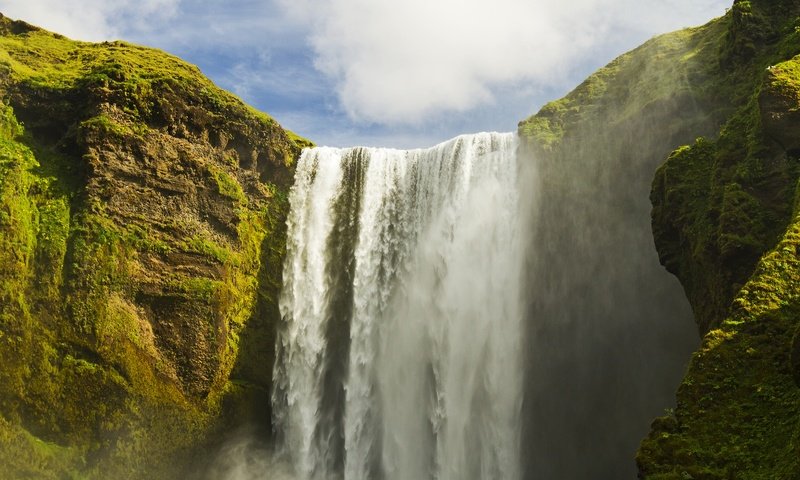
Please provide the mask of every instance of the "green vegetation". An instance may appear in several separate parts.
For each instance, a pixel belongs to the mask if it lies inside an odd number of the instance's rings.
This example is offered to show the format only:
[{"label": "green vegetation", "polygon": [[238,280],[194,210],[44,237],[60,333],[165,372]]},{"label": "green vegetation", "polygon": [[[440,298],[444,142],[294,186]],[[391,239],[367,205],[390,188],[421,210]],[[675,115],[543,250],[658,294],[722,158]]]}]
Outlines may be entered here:
[{"label": "green vegetation", "polygon": [[643,442],[638,457],[641,472],[654,479],[683,478],[727,479],[732,478],[775,479],[795,479],[800,471],[800,422],[800,390],[794,382],[789,356],[791,341],[800,317],[800,264],[796,255],[800,244],[800,218],[796,211],[791,225],[777,246],[761,259],[754,273],[733,301],[733,314],[705,336],[702,347],[695,355],[678,392],[678,408],[672,415],[655,420],[650,437]]},{"label": "green vegetation", "polygon": [[[725,28],[723,22],[717,20],[703,27],[687,29],[659,36],[632,51],[621,56],[596,72],[565,97],[547,104],[537,114],[519,123],[519,133],[538,148],[550,151],[558,147],[564,138],[578,138],[581,126],[600,118],[605,118],[615,123],[622,123],[662,103],[677,100],[688,103],[708,104],[713,82],[719,74],[715,59],[718,54],[718,45]],[[677,128],[666,124],[663,128]],[[668,63],[670,68],[660,67]],[[687,120],[697,122],[697,118]]]},{"label": "green vegetation", "polygon": [[54,91],[65,91],[88,86],[102,90],[100,94],[111,95],[115,103],[145,119],[154,114],[153,109],[158,106],[153,90],[163,89],[179,92],[191,92],[205,104],[213,105],[217,111],[242,111],[268,124],[276,123],[271,117],[247,106],[237,98],[217,87],[194,66],[164,52],[119,41],[98,44],[72,41],[62,36],[34,28],[21,35],[5,35],[0,38],[0,68],[9,73],[13,81],[38,89]]},{"label": "green vegetation", "polygon": [[210,239],[197,236],[196,235],[183,244],[186,251],[190,251],[202,254],[210,257],[221,264],[225,264],[235,261],[233,252],[228,248],[222,246]]},{"label": "green vegetation", "polygon": [[209,168],[210,173],[215,182],[218,192],[222,195],[242,203],[246,202],[246,198],[241,186],[235,178],[220,168],[212,165]]},{"label": "green vegetation", "polygon": [[690,301],[694,308],[701,331],[706,331],[726,316],[733,296],[750,275],[758,257],[776,243],[785,228],[792,208],[792,195],[799,171],[795,161],[775,160],[776,154],[765,147],[758,103],[759,90],[743,108],[731,117],[716,142],[701,138],[693,145],[677,149],[657,172],[651,196],[653,207],[653,229],[662,262],[668,269],[683,279]]}]

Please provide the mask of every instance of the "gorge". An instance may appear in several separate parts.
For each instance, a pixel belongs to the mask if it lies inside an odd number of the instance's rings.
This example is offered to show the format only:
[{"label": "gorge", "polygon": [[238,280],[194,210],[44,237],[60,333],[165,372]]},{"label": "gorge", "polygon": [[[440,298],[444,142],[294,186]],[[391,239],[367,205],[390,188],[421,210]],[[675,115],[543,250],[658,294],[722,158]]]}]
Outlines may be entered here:
[{"label": "gorge", "polygon": [[[4,478],[199,478],[404,479],[408,478],[643,479],[795,479],[800,473],[800,364],[797,182],[800,175],[800,6],[789,0],[736,0],[726,15],[707,24],[656,37],[596,72],[569,94],[520,123],[517,133],[464,135],[426,150],[316,147],[210,82],[193,66],[162,52],[121,42],[79,43],[4,16],[0,21],[0,476]],[[270,455],[288,459],[293,468],[269,460],[220,466],[243,427],[250,427],[248,437],[272,443]]]}]

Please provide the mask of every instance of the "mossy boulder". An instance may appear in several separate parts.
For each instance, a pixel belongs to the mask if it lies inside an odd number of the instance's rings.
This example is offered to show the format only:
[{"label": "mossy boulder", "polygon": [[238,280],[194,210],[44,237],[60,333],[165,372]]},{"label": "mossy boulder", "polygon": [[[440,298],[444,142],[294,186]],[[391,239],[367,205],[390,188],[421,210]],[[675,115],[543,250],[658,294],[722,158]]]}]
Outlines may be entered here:
[{"label": "mossy boulder", "polygon": [[[288,205],[287,196],[296,157],[307,142],[208,81],[197,68],[163,52],[120,42],[88,43],[76,41],[0,16],[0,363],[0,462],[13,478],[176,478],[209,447],[220,430],[241,423],[250,403],[263,404],[252,412],[267,410],[273,344]],[[225,408],[233,401],[242,408]]]}]

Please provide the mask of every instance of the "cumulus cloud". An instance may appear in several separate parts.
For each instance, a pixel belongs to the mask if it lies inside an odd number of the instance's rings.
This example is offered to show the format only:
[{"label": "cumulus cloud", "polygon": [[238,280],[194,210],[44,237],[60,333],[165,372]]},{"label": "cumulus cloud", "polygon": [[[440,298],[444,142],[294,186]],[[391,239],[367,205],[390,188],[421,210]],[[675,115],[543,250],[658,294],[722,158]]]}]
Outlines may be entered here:
[{"label": "cumulus cloud", "polygon": [[621,37],[655,33],[703,22],[721,13],[727,0],[573,0],[557,2],[543,0],[279,0],[282,6],[295,21],[309,26],[309,42],[316,55],[316,67],[334,80],[343,107],[353,120],[386,124],[416,123],[440,112],[465,111],[494,101],[494,90],[528,82],[540,85],[550,85],[561,80],[574,65]]},{"label": "cumulus cloud", "polygon": [[153,28],[158,23],[165,21],[176,14],[180,0],[0,0],[0,11],[12,18],[19,18],[75,39],[91,41],[108,40],[120,38],[124,32]]}]

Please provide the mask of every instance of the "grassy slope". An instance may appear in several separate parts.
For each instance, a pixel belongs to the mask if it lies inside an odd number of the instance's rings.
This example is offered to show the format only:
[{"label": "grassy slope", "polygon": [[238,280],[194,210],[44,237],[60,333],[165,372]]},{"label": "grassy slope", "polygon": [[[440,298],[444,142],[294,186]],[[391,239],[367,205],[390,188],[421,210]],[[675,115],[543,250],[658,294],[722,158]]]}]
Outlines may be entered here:
[{"label": "grassy slope", "polygon": [[[97,44],[78,42],[3,17],[0,21],[0,92],[2,99],[0,125],[0,460],[5,478],[167,478],[179,472],[219,427],[220,412],[245,407],[253,396],[263,401],[265,384],[254,362],[262,362],[270,335],[264,333],[263,316],[274,315],[283,247],[282,220],[288,207],[286,196],[294,157],[309,142],[281,129],[271,117],[252,109],[202,76],[198,69],[162,52],[120,42]],[[108,207],[95,177],[113,162],[137,152],[158,157],[158,145],[200,154],[197,159],[182,154],[205,198],[235,212],[230,241],[202,223],[186,225],[150,215],[128,218]],[[212,350],[216,368],[205,393],[184,382],[169,344],[160,343],[153,329],[166,319],[146,315],[139,300],[146,289],[186,306],[190,323],[217,319],[210,326],[223,343]],[[167,276],[151,270],[152,265],[187,257],[195,258],[202,271],[179,269]],[[254,147],[267,151],[266,171],[249,173],[238,166]],[[25,115],[24,129],[15,110]]]},{"label": "grassy slope", "polygon": [[[651,106],[684,95],[704,107],[716,105],[716,93],[708,82],[719,74],[714,60],[720,39],[724,34],[725,22],[715,21],[703,27],[688,29],[656,37],[635,50],[621,56],[589,77],[564,98],[548,103],[538,113],[519,123],[519,133],[537,147],[549,152],[555,150],[565,142],[576,138],[580,130],[602,118],[610,122],[612,128],[640,115]],[[709,108],[703,108],[710,117],[714,112]]]}]

